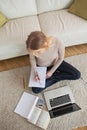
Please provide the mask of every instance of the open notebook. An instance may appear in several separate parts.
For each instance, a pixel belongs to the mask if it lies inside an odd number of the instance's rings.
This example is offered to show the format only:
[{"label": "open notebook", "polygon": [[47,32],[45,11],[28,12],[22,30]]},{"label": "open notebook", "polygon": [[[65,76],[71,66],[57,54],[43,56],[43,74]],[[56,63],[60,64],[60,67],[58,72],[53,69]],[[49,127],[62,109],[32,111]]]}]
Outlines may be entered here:
[{"label": "open notebook", "polygon": [[34,72],[32,68],[31,69],[30,76],[29,83],[28,87],[35,87],[44,88],[45,87],[46,73],[47,67],[36,67],[38,74],[40,78],[40,81],[38,82],[37,83],[34,79]]},{"label": "open notebook", "polygon": [[16,113],[25,118],[30,122],[35,125],[43,129],[46,129],[47,128],[50,121],[49,111],[48,113],[47,111],[40,109],[42,108],[37,107],[36,105],[38,101],[39,97],[36,96],[28,93],[24,92],[20,100],[19,101],[18,105],[17,106],[14,111]]}]

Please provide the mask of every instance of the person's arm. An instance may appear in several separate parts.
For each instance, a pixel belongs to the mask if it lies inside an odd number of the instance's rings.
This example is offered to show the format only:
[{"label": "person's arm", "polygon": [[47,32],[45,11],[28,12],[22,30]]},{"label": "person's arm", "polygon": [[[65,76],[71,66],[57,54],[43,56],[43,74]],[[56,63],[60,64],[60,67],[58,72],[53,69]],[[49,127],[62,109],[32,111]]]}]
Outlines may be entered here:
[{"label": "person's arm", "polygon": [[35,76],[34,77],[35,81],[39,81],[40,80],[40,76],[39,78],[36,68],[36,60],[35,55],[34,57],[31,53],[30,55],[30,63],[32,68],[33,68]]},{"label": "person's arm", "polygon": [[50,71],[50,72],[52,75],[55,71],[60,65],[64,59],[65,52],[65,48],[63,42],[59,40],[58,43],[59,44],[58,49],[58,57],[59,57],[55,64],[53,66]]},{"label": "person's arm", "polygon": [[29,54],[30,62],[32,68],[33,68],[35,75],[36,77],[37,73],[36,66],[36,61],[35,56],[34,56],[31,54]]}]

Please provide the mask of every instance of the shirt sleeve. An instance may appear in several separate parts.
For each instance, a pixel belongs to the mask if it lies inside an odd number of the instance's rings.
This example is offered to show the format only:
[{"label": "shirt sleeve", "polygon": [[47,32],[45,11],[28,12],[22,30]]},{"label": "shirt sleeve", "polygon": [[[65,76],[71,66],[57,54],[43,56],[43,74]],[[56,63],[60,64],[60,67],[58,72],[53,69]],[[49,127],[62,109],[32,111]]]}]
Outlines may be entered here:
[{"label": "shirt sleeve", "polygon": [[30,62],[32,68],[33,68],[35,75],[37,75],[38,74],[36,68],[36,60],[35,56],[34,56],[31,54],[29,54]]},{"label": "shirt sleeve", "polygon": [[52,73],[52,75],[55,71],[60,65],[64,59],[65,51],[65,49],[63,41],[59,40],[58,41],[57,45],[58,43],[58,59],[53,66],[50,71]]}]

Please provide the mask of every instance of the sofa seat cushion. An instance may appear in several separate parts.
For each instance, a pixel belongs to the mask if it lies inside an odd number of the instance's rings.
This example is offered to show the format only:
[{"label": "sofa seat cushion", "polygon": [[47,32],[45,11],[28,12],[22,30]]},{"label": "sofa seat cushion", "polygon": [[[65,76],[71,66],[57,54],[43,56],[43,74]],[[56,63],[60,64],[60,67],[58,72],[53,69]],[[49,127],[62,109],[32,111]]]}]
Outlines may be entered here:
[{"label": "sofa seat cushion", "polygon": [[1,35],[0,40],[0,60],[2,59],[11,58],[9,57],[14,57],[22,55],[25,55],[27,53],[26,49],[26,45],[25,43],[27,38],[31,31],[40,30],[40,28],[37,16],[32,16],[30,17],[26,17],[12,20],[8,21],[4,26],[0,28],[0,37]]},{"label": "sofa seat cushion", "polygon": [[49,13],[44,13],[39,15],[40,26],[42,31],[48,35],[53,35],[51,36],[59,37],[64,41],[65,45],[65,46],[69,46],[77,44],[86,43],[87,43],[87,21],[73,14],[69,13],[67,9],[63,9],[65,10],[56,11],[48,12]]}]

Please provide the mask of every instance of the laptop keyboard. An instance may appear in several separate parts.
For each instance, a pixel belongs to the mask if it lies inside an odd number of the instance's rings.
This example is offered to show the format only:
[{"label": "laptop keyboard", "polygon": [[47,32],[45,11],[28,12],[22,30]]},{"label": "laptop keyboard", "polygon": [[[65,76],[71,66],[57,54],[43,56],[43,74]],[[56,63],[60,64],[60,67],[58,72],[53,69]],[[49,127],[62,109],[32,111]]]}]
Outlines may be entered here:
[{"label": "laptop keyboard", "polygon": [[50,103],[51,107],[56,107],[54,106],[62,105],[68,103],[72,102],[71,101],[69,95],[67,95],[69,94],[65,95],[51,99],[50,98]]}]

